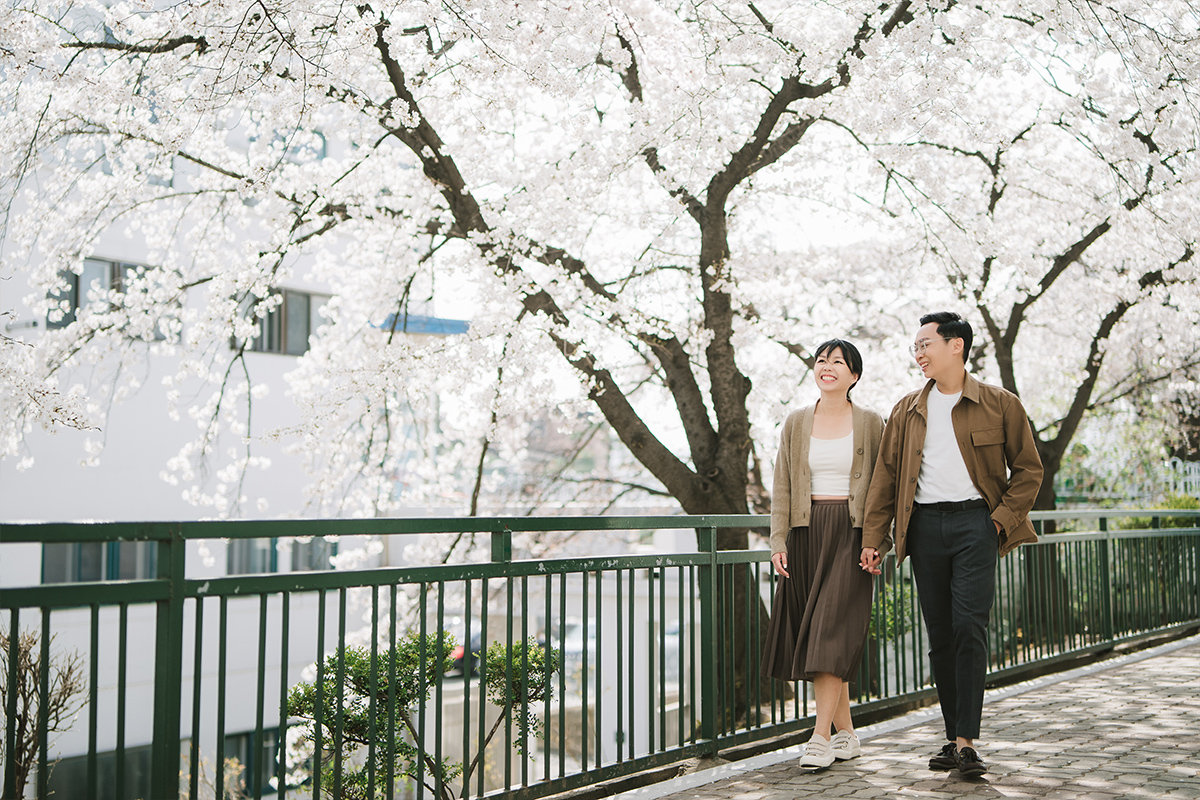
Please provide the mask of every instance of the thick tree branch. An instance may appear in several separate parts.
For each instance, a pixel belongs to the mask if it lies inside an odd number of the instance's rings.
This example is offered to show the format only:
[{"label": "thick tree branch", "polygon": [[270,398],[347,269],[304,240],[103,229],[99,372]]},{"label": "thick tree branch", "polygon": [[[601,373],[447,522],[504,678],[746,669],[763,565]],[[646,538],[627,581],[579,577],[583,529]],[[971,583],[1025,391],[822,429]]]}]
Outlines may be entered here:
[{"label": "thick tree branch", "polygon": [[[396,115],[406,122],[389,128],[389,132],[407,146],[420,161],[426,177],[438,186],[462,235],[479,234],[482,240],[475,245],[499,273],[517,277],[527,282],[520,295],[525,312],[543,315],[563,329],[570,324],[567,316],[548,291],[531,284],[511,253],[491,240],[493,233],[454,159],[443,152],[443,142],[425,116],[407,84],[403,70],[391,54],[385,35],[389,23],[382,21],[376,25],[376,47],[395,96],[403,105]],[[567,359],[591,384],[590,397],[631,452],[678,498],[692,496],[696,475],[654,435],[632,406],[609,371],[597,366],[594,357],[580,344],[551,329],[549,336]],[[519,249],[545,263],[557,264],[570,273],[579,275],[586,285],[602,297],[612,300],[614,296],[587,272],[582,262],[555,248],[541,248],[527,242]]]},{"label": "thick tree branch", "polygon": [[1147,296],[1150,290],[1174,282],[1167,274],[1180,265],[1190,262],[1194,255],[1194,250],[1188,247],[1180,257],[1164,268],[1150,271],[1142,275],[1138,282],[1140,296],[1119,301],[1106,313],[1091,340],[1088,354],[1084,367],[1084,377],[1075,392],[1067,412],[1060,421],[1056,435],[1050,440],[1043,440],[1041,449],[1057,464],[1074,436],[1085,414],[1091,406],[1091,401],[1105,357],[1105,346],[1116,326],[1127,312]]}]

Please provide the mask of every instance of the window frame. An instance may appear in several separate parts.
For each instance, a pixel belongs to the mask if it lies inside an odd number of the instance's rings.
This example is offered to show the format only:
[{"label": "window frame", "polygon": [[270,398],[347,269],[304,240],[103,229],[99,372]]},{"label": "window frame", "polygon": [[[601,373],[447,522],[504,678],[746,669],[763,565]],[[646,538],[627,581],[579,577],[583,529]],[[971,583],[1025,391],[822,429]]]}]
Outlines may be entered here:
[{"label": "window frame", "polygon": [[[125,295],[124,284],[128,273],[138,270],[147,271],[157,268],[151,265],[96,256],[88,256],[83,259],[83,266],[79,274],[70,269],[60,272],[60,278],[66,282],[66,289],[50,292],[50,298],[61,303],[66,300],[68,306],[60,319],[52,321],[48,313],[45,320],[45,327],[50,330],[66,328],[78,319],[78,313],[87,301],[86,292],[91,290],[93,282],[99,281],[99,290]],[[154,341],[162,341],[167,337],[156,325]],[[85,288],[82,284],[85,276],[89,282]],[[96,274],[97,268],[103,271],[101,275]]]},{"label": "window frame", "polygon": [[[310,349],[312,337],[317,327],[325,321],[318,309],[333,295],[288,288],[272,290],[272,296],[279,296],[280,300],[277,306],[255,320],[258,328],[258,334],[245,342],[245,350],[249,352],[296,356],[304,355]],[[302,314],[305,324],[304,332],[293,330],[294,303],[302,299],[306,307]],[[303,337],[300,343],[291,340]]]},{"label": "window frame", "polygon": [[[46,543],[42,545],[41,572],[41,583],[53,585],[101,581],[148,579],[156,576],[157,562],[157,548],[153,542],[122,542],[86,543],[73,542],[69,543]],[[99,561],[98,569],[85,569],[85,561],[88,557]],[[62,564],[62,569],[56,570],[62,577],[48,575],[48,568],[53,564]],[[132,570],[126,569],[130,565],[126,559],[132,553]],[[53,554],[62,554],[61,560]]]}]

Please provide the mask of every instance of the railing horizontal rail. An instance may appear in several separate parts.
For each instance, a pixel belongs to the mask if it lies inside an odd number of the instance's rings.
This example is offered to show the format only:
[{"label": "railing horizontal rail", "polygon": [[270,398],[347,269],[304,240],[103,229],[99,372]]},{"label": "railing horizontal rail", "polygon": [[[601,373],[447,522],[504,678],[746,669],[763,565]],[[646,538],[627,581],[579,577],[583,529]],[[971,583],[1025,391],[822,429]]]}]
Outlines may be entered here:
[{"label": "railing horizontal rail", "polygon": [[151,603],[171,597],[172,583],[166,580],[151,580],[131,581],[93,582],[22,588],[6,588],[0,591],[0,609],[38,608],[63,609],[87,606],[97,603],[105,605]]},{"label": "railing horizontal rail", "polygon": [[185,540],[216,538],[228,539],[302,537],[331,535],[350,536],[372,536],[435,533],[483,533],[718,528],[768,528],[771,519],[764,515],[696,515],[692,516],[602,517],[463,517],[273,520],[245,520],[181,522],[114,522],[50,523],[44,522],[0,523],[0,543],[32,542],[137,541],[162,541],[176,533]]},{"label": "railing horizontal rail", "polygon": [[[759,515],[697,516],[0,524],[0,547],[66,547],[110,547],[117,558],[131,542],[156,554],[151,574],[141,579],[2,587],[0,632],[7,632],[10,652],[25,631],[44,658],[32,685],[50,686],[50,661],[73,648],[83,657],[87,687],[76,727],[51,736],[49,717],[33,721],[45,728],[31,785],[38,797],[67,797],[65,784],[90,798],[110,784],[120,797],[218,797],[235,790],[247,796],[325,797],[356,784],[370,797],[507,797],[531,800],[762,739],[802,731],[814,723],[808,685],[779,683],[759,677],[765,615],[777,581],[765,550],[716,551],[715,532],[719,528],[765,529],[770,519]],[[1000,680],[1146,637],[1200,626],[1200,511],[1117,509],[1034,513],[1035,522],[1094,522],[1097,530],[1054,533],[1000,561],[991,627],[991,679]],[[205,542],[337,536],[431,536],[460,533],[490,534],[492,547],[455,563],[245,575],[188,575],[188,561]],[[924,655],[924,629],[908,566],[889,558],[876,582],[871,630],[853,697],[858,711],[897,708],[936,696]],[[613,532],[696,529],[696,551],[512,559],[514,534],[596,532],[596,544],[614,542]],[[11,698],[1,711],[8,753],[24,710]],[[23,677],[11,656],[0,670],[9,686]],[[5,764],[3,796],[14,796],[15,768]],[[1149,529],[1118,528],[1148,518]]]}]

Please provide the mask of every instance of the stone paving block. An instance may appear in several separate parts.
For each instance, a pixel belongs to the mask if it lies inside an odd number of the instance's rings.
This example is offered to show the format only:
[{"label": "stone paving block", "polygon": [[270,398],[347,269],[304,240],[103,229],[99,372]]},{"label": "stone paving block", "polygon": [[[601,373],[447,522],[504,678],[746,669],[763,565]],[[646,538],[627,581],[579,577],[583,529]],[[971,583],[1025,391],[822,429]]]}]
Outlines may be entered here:
[{"label": "stone paving block", "polygon": [[1195,638],[1178,649],[1135,662],[1104,667],[1063,682],[1036,687],[985,705],[984,735],[978,748],[992,771],[981,779],[969,781],[955,772],[928,771],[926,762],[945,742],[940,718],[865,739],[863,757],[814,775],[798,775],[797,759],[776,763],[699,788],[655,795],[666,800],[799,800],[803,798],[837,797],[939,800],[952,797],[973,797],[1003,800],[1148,800],[1155,797],[1200,800],[1200,736],[1197,732],[1200,705],[1200,639]]}]

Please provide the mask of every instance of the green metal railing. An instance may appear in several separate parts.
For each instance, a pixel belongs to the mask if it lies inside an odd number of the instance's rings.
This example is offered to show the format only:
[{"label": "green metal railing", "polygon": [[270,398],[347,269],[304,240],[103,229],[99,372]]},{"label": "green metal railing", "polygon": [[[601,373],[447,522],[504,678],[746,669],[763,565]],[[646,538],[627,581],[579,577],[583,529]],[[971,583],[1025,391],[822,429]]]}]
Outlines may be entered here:
[{"label": "green metal railing", "polygon": [[[364,520],[0,525],[0,558],[29,558],[31,544],[148,542],[154,549],[152,578],[2,588],[0,630],[10,635],[2,679],[9,688],[23,680],[14,644],[20,631],[36,635],[39,663],[34,683],[43,698],[53,689],[55,657],[68,647],[79,651],[87,668],[82,707],[70,733],[50,737],[54,723],[44,704],[36,719],[25,719],[15,691],[7,691],[3,712],[3,798],[16,797],[16,753],[23,730],[37,730],[40,744],[27,792],[44,799],[53,789],[50,767],[60,756],[76,756],[78,783],[55,798],[283,797],[542,797],[810,727],[813,709],[806,683],[786,684],[760,678],[761,637],[775,582],[766,551],[717,551],[716,532],[724,528],[763,528],[769,519],[758,516]],[[1200,512],[1168,511],[1035,512],[1035,524],[1068,520],[1088,530],[1049,535],[1001,560],[991,629],[993,678],[999,681],[1125,642],[1200,626]],[[197,541],[323,536],[425,537],[444,535],[490,535],[490,557],[472,563],[196,578]],[[853,691],[857,712],[905,706],[933,697],[918,604],[908,567],[889,558],[878,580],[869,643]],[[602,543],[628,540],[615,533],[694,528],[694,552],[514,559],[514,534],[586,532]],[[289,693],[302,683],[315,687],[311,717],[289,713]],[[461,674],[445,673],[451,634],[462,645]],[[140,777],[129,754],[149,745],[149,780]],[[1150,529],[1117,529],[1133,517],[1149,518]],[[306,749],[286,747],[307,729],[313,736]],[[398,766],[404,752],[416,753],[408,771]],[[148,731],[137,727],[143,713],[153,718]],[[413,643],[408,662],[400,654],[404,640]],[[340,745],[352,740],[363,743],[355,754]],[[507,690],[507,705],[491,701]]]}]

